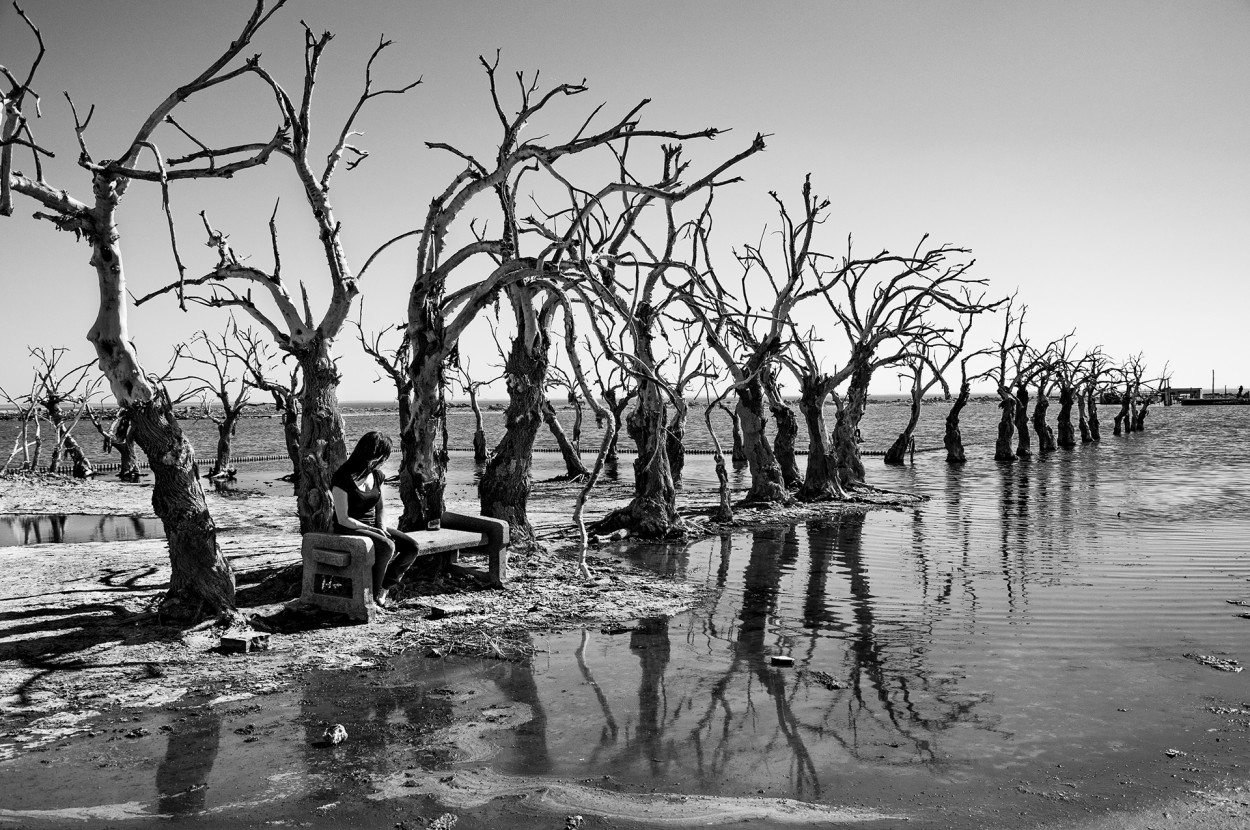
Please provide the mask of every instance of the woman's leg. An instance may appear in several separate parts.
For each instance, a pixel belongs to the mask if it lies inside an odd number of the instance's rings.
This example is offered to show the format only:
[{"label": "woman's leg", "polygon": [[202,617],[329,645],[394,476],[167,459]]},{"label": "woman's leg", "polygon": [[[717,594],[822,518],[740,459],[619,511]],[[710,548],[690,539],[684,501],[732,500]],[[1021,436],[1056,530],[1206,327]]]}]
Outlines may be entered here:
[{"label": "woman's leg", "polygon": [[395,552],[385,572],[385,576],[381,583],[381,587],[385,590],[389,590],[402,581],[404,576],[419,554],[418,544],[406,534],[397,530],[388,528],[387,533]]},{"label": "woman's leg", "polygon": [[380,531],[376,534],[339,530],[338,535],[345,535],[358,536],[372,540],[374,545],[374,561],[372,571],[372,587],[375,598],[382,587],[387,568],[395,553],[395,543]]}]

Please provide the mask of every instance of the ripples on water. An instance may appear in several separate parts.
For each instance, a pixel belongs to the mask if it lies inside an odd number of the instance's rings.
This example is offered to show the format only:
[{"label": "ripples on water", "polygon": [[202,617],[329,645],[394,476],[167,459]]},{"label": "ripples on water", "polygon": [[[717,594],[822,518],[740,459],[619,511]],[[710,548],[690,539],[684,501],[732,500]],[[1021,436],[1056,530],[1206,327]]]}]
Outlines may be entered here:
[{"label": "ripples on water", "polygon": [[[978,447],[962,469],[947,466],[941,453],[919,455],[914,466],[893,469],[870,461],[872,483],[931,496],[918,510],[868,512],[703,540],[681,549],[655,547],[641,555],[652,568],[706,584],[712,592],[706,607],[617,636],[588,631],[550,638],[534,667],[532,697],[545,713],[543,735],[519,740],[499,765],[517,775],[532,767],[537,743],[551,775],[608,775],[640,785],[713,793],[754,793],[836,801],[847,793],[961,784],[1010,790],[1025,777],[1086,776],[1081,785],[1114,789],[1158,762],[1164,749],[1207,733],[1209,701],[1250,699],[1243,675],[1219,673],[1185,658],[1188,652],[1247,659],[1250,625],[1227,600],[1250,600],[1250,521],[1247,517],[1249,409],[1193,410],[1152,410],[1148,432],[1119,438],[1011,466],[994,464],[989,446]],[[773,653],[795,657],[795,668],[772,667]]]}]

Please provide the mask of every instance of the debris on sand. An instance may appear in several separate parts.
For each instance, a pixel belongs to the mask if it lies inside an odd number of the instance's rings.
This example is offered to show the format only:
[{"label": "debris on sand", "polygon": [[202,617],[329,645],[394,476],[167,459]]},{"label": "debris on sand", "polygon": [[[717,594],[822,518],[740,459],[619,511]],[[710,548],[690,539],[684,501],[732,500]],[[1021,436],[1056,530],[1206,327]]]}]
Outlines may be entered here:
[{"label": "debris on sand", "polygon": [[1187,653],[1184,656],[1202,664],[1216,669],[1221,671],[1232,672],[1241,672],[1243,668],[1237,660],[1229,659],[1224,659],[1213,656],[1193,653]]}]

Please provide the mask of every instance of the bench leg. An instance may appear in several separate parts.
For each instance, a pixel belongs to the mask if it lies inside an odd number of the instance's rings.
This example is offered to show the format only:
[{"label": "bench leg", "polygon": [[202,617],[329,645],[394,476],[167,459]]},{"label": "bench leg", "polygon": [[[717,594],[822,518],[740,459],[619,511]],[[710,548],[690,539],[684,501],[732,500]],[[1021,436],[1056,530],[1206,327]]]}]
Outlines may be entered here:
[{"label": "bench leg", "polygon": [[502,520],[486,517],[444,512],[441,518],[443,528],[482,533],[488,540],[485,550],[489,558],[489,584],[495,587],[502,587],[507,577],[507,564],[508,558],[507,547],[510,540],[510,532],[508,523]]}]

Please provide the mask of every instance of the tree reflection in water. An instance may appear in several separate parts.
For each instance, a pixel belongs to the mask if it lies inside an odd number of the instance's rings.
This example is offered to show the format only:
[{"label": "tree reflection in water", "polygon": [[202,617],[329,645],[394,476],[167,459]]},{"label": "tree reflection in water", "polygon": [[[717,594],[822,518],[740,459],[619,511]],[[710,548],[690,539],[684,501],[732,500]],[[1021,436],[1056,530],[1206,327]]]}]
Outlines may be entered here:
[{"label": "tree reflection in water", "polygon": [[157,769],[155,782],[158,795],[158,812],[163,815],[184,816],[198,813],[205,809],[209,786],[208,781],[220,748],[222,716],[210,706],[190,718],[174,725],[168,735],[165,755]]}]

